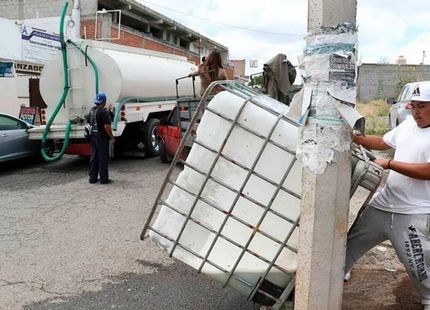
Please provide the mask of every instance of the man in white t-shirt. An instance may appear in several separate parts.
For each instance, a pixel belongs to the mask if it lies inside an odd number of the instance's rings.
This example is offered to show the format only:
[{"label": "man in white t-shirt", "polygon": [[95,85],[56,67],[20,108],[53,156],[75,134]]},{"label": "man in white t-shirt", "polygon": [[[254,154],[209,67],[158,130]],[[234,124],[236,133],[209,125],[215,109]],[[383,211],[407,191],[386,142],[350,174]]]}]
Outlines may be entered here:
[{"label": "man in white t-shirt", "polygon": [[430,82],[422,82],[416,86],[411,102],[413,118],[408,118],[397,127],[381,137],[375,136],[354,136],[353,141],[369,149],[380,150],[395,149],[394,160],[378,159],[374,161],[384,168],[390,170],[386,185],[383,190],[375,195],[370,203],[351,229],[348,235],[345,269],[347,272],[357,260],[369,250],[383,241],[390,240],[399,258],[405,267],[421,296],[424,309],[430,310]]}]

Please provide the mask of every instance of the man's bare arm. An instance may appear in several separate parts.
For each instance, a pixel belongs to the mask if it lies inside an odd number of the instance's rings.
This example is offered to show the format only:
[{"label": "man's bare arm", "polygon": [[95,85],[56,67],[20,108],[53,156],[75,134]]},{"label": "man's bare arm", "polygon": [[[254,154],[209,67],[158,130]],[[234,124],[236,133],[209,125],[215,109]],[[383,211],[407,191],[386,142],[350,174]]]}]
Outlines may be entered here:
[{"label": "man's bare arm", "polygon": [[110,138],[111,141],[114,142],[115,142],[115,139],[112,132],[111,125],[109,124],[105,124],[104,127],[104,129],[107,134]]},{"label": "man's bare arm", "polygon": [[414,179],[423,180],[430,180],[430,163],[407,163],[399,161],[384,159],[378,159],[374,161],[385,169],[390,169],[404,175]]},{"label": "man's bare arm", "polygon": [[385,143],[382,137],[378,136],[365,136],[359,135],[361,136],[354,135],[353,138],[353,142],[354,142],[363,146],[368,149],[375,150],[387,150],[391,148],[388,144]]}]

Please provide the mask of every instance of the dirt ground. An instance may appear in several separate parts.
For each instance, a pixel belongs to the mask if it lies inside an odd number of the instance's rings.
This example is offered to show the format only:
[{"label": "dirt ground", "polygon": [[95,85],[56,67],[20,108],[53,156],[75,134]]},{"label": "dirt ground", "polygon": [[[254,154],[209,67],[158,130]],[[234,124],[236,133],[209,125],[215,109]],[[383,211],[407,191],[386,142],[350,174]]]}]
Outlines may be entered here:
[{"label": "dirt ground", "polygon": [[[351,271],[351,279],[346,283],[344,288],[343,309],[347,310],[372,309],[409,310],[422,309],[420,299],[407,275],[403,266],[399,261],[394,250],[389,242],[385,242],[370,251],[358,261]],[[360,188],[351,200],[350,222],[352,222],[361,205],[368,193]],[[391,158],[393,153],[376,152],[377,157]],[[383,183],[387,175],[385,172]]]},{"label": "dirt ground", "polygon": [[409,310],[422,309],[419,297],[412,286],[407,274],[403,271],[390,271],[378,269],[374,269],[358,264],[352,271],[352,278],[345,286],[344,290],[343,309],[348,310],[374,309]]}]

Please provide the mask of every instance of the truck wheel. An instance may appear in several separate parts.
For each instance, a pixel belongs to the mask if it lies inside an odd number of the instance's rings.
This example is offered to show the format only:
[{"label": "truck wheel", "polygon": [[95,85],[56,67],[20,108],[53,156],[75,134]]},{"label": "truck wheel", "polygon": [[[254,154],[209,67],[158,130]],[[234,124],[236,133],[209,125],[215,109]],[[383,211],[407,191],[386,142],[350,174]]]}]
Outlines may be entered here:
[{"label": "truck wheel", "polygon": [[166,150],[164,142],[160,139],[159,140],[158,144],[159,146],[159,154],[161,162],[166,163],[170,163],[172,160],[171,156],[168,155]]},{"label": "truck wheel", "polygon": [[160,155],[159,154],[159,141],[158,137],[159,125],[159,120],[155,118],[152,118],[147,120],[144,125],[144,129],[143,136],[145,146],[148,157],[152,157]]},{"label": "truck wheel", "polygon": [[56,150],[56,146],[54,141],[50,140],[47,140],[45,144],[45,153],[46,153],[48,157],[53,157]]}]

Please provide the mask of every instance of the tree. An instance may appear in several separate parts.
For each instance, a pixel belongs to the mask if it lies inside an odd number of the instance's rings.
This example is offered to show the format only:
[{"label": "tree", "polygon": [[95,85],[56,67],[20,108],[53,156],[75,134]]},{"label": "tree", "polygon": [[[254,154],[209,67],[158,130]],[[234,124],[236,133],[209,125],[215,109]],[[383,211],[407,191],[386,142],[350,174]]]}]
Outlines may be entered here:
[{"label": "tree", "polygon": [[395,86],[396,91],[395,96],[397,98],[401,91],[404,85],[408,83],[415,82],[422,80],[422,78],[421,73],[416,70],[416,67],[407,67],[406,70],[401,70],[399,66],[399,68],[397,82]]},{"label": "tree", "polygon": [[388,57],[382,56],[384,57],[380,57],[378,61],[378,64],[389,64],[390,62]]},{"label": "tree", "polygon": [[251,82],[250,81],[249,86],[258,86],[256,85],[263,87],[264,87],[264,78],[262,74],[261,75],[257,75],[252,77]]}]

